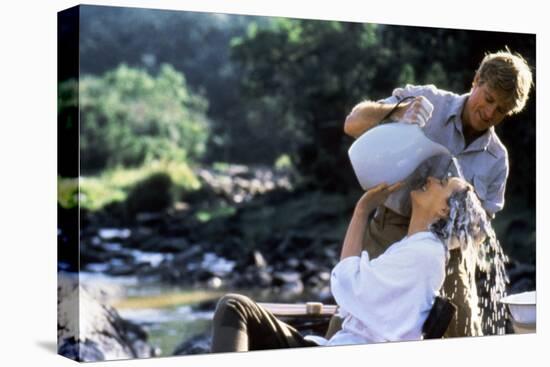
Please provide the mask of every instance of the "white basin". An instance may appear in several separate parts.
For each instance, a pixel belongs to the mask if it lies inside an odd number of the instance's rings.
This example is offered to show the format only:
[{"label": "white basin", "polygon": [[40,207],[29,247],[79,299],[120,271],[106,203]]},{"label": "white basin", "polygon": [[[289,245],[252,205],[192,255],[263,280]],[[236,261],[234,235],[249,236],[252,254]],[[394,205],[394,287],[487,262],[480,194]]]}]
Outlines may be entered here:
[{"label": "white basin", "polygon": [[500,302],[507,305],[513,320],[517,323],[525,325],[536,325],[536,291],[529,291],[531,292],[526,292],[510,295],[501,299]]}]

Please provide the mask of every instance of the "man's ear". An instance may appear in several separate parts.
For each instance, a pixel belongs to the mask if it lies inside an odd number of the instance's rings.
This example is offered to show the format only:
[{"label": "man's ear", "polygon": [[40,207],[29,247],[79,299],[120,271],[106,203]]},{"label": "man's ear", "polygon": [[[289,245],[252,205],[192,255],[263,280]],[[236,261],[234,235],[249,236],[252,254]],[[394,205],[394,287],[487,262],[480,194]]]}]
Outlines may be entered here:
[{"label": "man's ear", "polygon": [[474,78],[472,82],[472,87],[475,87],[479,85],[480,81],[479,72],[476,72]]}]

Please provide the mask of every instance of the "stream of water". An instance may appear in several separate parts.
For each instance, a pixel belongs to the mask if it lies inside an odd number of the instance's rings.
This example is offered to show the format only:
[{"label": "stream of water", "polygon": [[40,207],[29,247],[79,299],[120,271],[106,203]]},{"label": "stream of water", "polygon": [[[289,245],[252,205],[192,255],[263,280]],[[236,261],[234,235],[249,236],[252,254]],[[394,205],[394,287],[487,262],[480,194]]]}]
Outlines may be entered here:
[{"label": "stream of water", "polygon": [[[501,335],[506,333],[506,317],[507,315],[505,307],[498,302],[506,295],[506,286],[508,279],[506,274],[505,265],[508,260],[489,220],[484,228],[487,235],[486,240],[478,246],[470,246],[462,248],[463,261],[462,265],[466,270],[469,283],[465,292],[471,294],[477,294],[476,273],[476,268],[482,269],[486,277],[483,279],[481,292],[479,295],[478,309],[473,311],[475,316],[477,314],[481,321],[481,326],[485,333],[489,332],[490,335]],[[452,155],[447,174],[464,179],[463,171],[456,157]],[[468,295],[464,293],[464,298]]]},{"label": "stream of water", "polygon": [[[80,272],[80,279],[83,284],[101,290],[105,298],[101,300],[113,306],[123,318],[138,324],[146,330],[149,336],[148,342],[159,351],[159,356],[171,356],[177,346],[195,336],[202,335],[210,331],[215,302],[225,293],[232,292],[246,295],[260,302],[274,302],[283,299],[281,294],[274,294],[268,290],[234,289],[229,290],[217,289],[196,289],[158,284],[143,284],[134,276],[118,276],[114,277],[97,272]],[[285,295],[284,302],[304,302],[313,299],[313,295],[306,292],[298,295]],[[206,306],[198,308],[201,304]]]}]

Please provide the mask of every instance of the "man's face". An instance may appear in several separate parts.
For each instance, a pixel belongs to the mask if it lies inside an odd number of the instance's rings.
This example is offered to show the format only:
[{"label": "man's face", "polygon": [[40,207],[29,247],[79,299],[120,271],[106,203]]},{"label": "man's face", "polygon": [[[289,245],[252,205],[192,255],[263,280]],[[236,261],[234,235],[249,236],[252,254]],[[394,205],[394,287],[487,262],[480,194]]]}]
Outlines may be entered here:
[{"label": "man's face", "polygon": [[490,88],[487,83],[480,83],[476,76],[471,93],[466,103],[463,118],[463,123],[468,127],[476,131],[481,132],[486,130],[493,126],[500,124],[512,108],[506,101],[504,93]]}]

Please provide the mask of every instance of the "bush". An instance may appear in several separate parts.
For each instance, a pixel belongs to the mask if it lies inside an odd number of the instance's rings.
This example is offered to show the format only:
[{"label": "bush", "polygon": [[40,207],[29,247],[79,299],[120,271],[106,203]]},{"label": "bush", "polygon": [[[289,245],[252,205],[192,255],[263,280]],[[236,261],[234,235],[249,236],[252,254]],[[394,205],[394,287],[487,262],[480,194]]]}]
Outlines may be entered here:
[{"label": "bush", "polygon": [[81,208],[94,211],[99,210],[110,204],[125,201],[135,186],[149,177],[156,174],[163,174],[170,177],[177,195],[192,192],[200,188],[200,182],[188,165],[182,162],[170,162],[163,161],[151,163],[137,168],[120,168],[106,170],[99,175],[86,177],[82,176],[77,179],[58,177],[58,203],[65,208],[76,207],[79,203]]},{"label": "bush", "polygon": [[78,107],[80,112],[80,165],[82,173],[88,174],[119,166],[134,167],[156,160],[188,161],[193,162],[203,154],[207,137],[206,100],[188,90],[184,76],[166,64],[161,67],[157,76],[151,76],[145,71],[122,65],[100,77],[88,75],[81,77],[78,87],[78,100],[73,92],[77,82],[71,80],[61,83],[59,87],[59,113],[62,117],[65,109]]},{"label": "bush", "polygon": [[130,192],[126,201],[126,207],[129,214],[133,215],[139,212],[161,211],[169,208],[172,204],[175,197],[174,186],[170,176],[164,173],[157,173],[148,177],[144,180],[138,183]]}]

